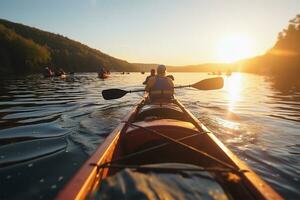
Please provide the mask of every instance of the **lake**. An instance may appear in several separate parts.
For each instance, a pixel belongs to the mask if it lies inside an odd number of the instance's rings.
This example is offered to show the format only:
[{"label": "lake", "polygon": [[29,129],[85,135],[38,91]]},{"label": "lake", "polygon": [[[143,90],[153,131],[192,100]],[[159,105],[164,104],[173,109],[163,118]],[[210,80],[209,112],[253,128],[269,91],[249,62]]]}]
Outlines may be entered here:
[{"label": "lake", "polygon": [[[62,79],[56,78],[44,78],[39,75],[32,75],[21,78],[0,79],[0,199],[53,199],[57,193],[94,151],[97,147],[139,100],[143,93],[129,94],[120,99],[107,101],[102,98],[101,91],[108,88],[136,89],[144,87],[140,85],[148,74],[132,73],[123,75],[119,73],[114,73],[106,80],[97,79],[97,73],[79,73],[73,78]],[[191,88],[176,90],[176,97],[201,121],[231,150],[235,153],[286,199],[300,199],[300,89],[293,86],[284,87],[269,77],[242,73],[234,73],[230,76],[224,76],[225,84],[224,89],[213,91],[201,91]],[[175,85],[191,84],[206,78],[213,77],[204,73],[172,73],[175,78]]]}]

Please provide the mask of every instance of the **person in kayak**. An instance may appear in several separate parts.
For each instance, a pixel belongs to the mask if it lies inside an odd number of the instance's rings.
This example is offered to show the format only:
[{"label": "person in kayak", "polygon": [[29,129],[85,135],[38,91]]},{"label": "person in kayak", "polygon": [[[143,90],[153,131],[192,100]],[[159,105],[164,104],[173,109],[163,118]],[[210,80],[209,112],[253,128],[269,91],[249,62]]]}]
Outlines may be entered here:
[{"label": "person in kayak", "polygon": [[105,68],[100,66],[98,69],[98,73],[102,74],[107,72],[104,70],[106,69],[103,69]]},{"label": "person in kayak", "polygon": [[55,76],[60,77],[58,76],[65,75],[66,74],[62,68],[56,68],[54,71]]},{"label": "person in kayak", "polygon": [[149,92],[150,98],[151,100],[155,100],[159,99],[168,100],[173,98],[174,90],[174,85],[172,79],[166,76],[166,69],[165,65],[158,65],[157,70],[157,75],[149,78],[149,79],[145,88],[146,91]]},{"label": "person in kayak", "polygon": [[52,77],[54,74],[49,67],[45,67],[43,73],[44,77]]},{"label": "person in kayak", "polygon": [[150,74],[150,75],[146,77],[145,82],[144,80],[143,85],[146,85],[149,79],[150,78],[155,76],[155,69],[151,69]]}]

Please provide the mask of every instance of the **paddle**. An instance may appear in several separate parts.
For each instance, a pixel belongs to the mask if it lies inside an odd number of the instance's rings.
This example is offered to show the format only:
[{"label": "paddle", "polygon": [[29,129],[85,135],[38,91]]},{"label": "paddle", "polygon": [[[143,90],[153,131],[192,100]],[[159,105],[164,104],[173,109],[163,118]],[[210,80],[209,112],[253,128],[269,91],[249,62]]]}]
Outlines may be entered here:
[{"label": "paddle", "polygon": [[120,98],[124,96],[128,93],[140,92],[145,91],[144,89],[128,91],[120,89],[107,89],[102,91],[102,95],[105,100],[116,99]]},{"label": "paddle", "polygon": [[[195,88],[199,90],[211,90],[220,89],[223,87],[224,83],[223,78],[221,77],[217,77],[215,78],[211,78],[200,81],[191,85],[177,86],[173,87],[176,88],[182,88],[191,87]],[[102,95],[105,100],[117,99],[122,97],[126,95],[128,93],[141,92],[146,90],[142,89],[136,90],[125,91],[127,90],[117,89],[108,89],[102,91]]]},{"label": "paddle", "polygon": [[214,90],[223,88],[224,82],[223,78],[221,77],[216,77],[214,78],[205,79],[203,80],[198,82],[191,85],[177,86],[173,87],[176,88],[180,88],[191,87],[195,88],[199,90]]}]

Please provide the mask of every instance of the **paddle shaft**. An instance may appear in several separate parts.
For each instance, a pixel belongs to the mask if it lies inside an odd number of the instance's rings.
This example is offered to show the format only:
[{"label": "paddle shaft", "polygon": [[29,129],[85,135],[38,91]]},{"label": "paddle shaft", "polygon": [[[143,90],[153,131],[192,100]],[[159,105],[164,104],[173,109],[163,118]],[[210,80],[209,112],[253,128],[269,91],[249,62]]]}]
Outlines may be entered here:
[{"label": "paddle shaft", "polygon": [[[192,87],[199,90],[210,90],[219,89],[223,87],[223,78],[219,77],[218,78],[214,78],[206,79],[190,85],[185,85],[172,87],[175,89],[190,87]],[[131,90],[113,89],[102,90],[102,94],[104,98],[104,99],[108,100],[113,99],[117,99],[122,97],[128,93],[143,92],[146,90],[144,89]]]},{"label": "paddle shaft", "polygon": [[192,85],[183,85],[181,86],[175,86],[174,89],[177,88],[181,88],[192,87]]},{"label": "paddle shaft", "polygon": [[140,89],[136,90],[130,90],[126,92],[129,93],[142,92],[146,90],[144,89]]}]

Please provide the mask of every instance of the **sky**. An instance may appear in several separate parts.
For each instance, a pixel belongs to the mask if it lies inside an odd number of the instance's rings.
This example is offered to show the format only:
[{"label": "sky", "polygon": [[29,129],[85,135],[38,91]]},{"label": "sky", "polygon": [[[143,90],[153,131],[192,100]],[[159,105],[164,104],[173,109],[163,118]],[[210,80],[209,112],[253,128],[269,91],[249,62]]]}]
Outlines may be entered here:
[{"label": "sky", "polygon": [[20,23],[63,35],[97,49],[112,56],[132,62],[147,63],[158,63],[170,65],[187,65],[214,62],[230,62],[247,57],[251,57],[262,54],[275,44],[278,33],[288,26],[288,21],[300,13],[300,0],[176,0],[47,0],[0,0],[0,18]]}]

